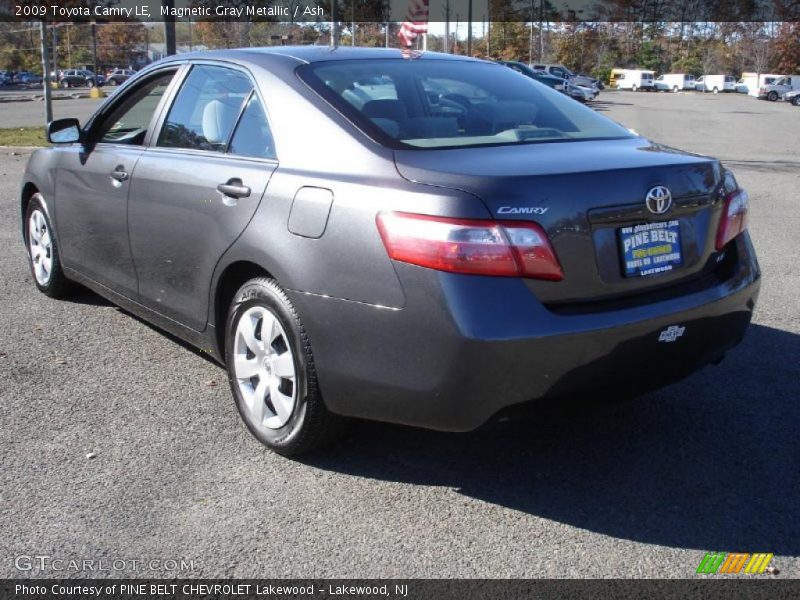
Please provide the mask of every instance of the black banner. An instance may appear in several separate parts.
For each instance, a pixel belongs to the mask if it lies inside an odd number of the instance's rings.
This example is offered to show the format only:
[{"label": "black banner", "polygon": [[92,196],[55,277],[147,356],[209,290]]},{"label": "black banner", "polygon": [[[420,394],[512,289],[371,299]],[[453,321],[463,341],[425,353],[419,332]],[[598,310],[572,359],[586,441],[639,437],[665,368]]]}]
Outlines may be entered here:
[{"label": "black banner", "polygon": [[[225,20],[229,21],[302,23],[334,21],[343,22],[401,22],[407,19],[408,0],[0,0],[0,21],[25,21],[45,19],[50,21],[79,22],[162,21],[166,19],[201,21]],[[647,23],[689,22],[782,22],[800,20],[800,2],[785,0],[663,0],[652,2],[621,0],[429,0],[429,20],[433,22],[483,20],[502,22],[624,22]]]},{"label": "black banner", "polygon": [[532,598],[594,599],[599,598],[695,598],[728,600],[735,598],[775,600],[797,596],[800,591],[800,580],[726,579],[710,577],[697,580],[403,580],[181,580],[119,579],[3,580],[0,584],[0,600],[84,600],[92,598],[130,600],[197,600],[213,598],[220,600],[273,600],[314,598],[319,600],[372,599],[410,600],[427,599],[444,600],[495,599],[521,600]]}]

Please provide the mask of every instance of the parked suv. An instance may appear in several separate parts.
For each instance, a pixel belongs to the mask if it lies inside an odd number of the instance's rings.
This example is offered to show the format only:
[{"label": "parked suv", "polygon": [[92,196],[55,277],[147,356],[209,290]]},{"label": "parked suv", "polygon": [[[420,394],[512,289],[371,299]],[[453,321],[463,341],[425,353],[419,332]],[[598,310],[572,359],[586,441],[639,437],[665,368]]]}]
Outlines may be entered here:
[{"label": "parked suv", "polygon": [[566,91],[569,84],[564,78],[551,75],[542,70],[536,70],[524,63],[516,61],[497,61],[520,73],[552,88],[562,92]]},{"label": "parked suv", "polygon": [[764,85],[759,88],[758,97],[764,99],[771,101],[776,101],[788,92],[796,90],[800,90],[800,75],[794,75],[790,76],[786,76],[776,80],[774,83]]},{"label": "parked suv", "polygon": [[109,73],[108,72],[107,83],[112,86],[116,86],[126,81],[136,73],[132,70],[126,69],[115,69]]},{"label": "parked suv", "polygon": [[79,70],[75,69],[68,69],[62,71],[59,78],[59,84],[61,88],[80,87],[92,87],[93,82],[87,80],[86,76]]},{"label": "parked suv", "polygon": [[600,81],[584,75],[579,75],[572,72],[563,65],[557,64],[532,64],[532,68],[536,70],[543,71],[554,76],[569,80],[574,85],[600,89]]},{"label": "parked suv", "polygon": [[94,76],[89,74],[92,72],[78,69],[69,69],[62,72],[59,82],[60,87],[64,88],[77,87],[94,87]]},{"label": "parked suv", "polygon": [[27,71],[23,71],[18,73],[14,76],[13,81],[21,85],[28,85],[41,84],[43,80],[41,76]]}]

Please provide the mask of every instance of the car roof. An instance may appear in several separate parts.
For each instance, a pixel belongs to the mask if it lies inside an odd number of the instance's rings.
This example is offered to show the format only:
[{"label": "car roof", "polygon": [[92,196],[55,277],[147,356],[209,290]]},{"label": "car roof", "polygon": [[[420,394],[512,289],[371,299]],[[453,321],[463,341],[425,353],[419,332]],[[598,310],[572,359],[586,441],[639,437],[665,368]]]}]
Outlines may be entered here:
[{"label": "car roof", "polygon": [[[405,57],[400,49],[386,48],[311,46],[306,46],[284,46],[226,49],[186,53],[175,55],[168,57],[163,61],[178,60],[197,60],[210,59],[231,60],[239,62],[250,62],[258,64],[267,64],[278,57],[294,59],[299,62],[307,63],[342,60],[395,59]],[[431,60],[429,59],[446,60],[480,62],[490,62],[468,57],[435,52],[420,52],[413,55],[414,59]]]}]

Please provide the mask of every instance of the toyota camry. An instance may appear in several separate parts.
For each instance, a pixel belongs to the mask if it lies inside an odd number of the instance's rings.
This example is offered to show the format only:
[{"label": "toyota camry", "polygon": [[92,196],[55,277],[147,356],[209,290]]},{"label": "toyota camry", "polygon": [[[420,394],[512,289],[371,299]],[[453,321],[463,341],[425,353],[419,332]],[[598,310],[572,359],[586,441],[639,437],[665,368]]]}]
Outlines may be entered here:
[{"label": "toyota camry", "polygon": [[540,83],[499,64],[450,55],[361,48],[284,47],[181,54],[152,64],[124,83],[85,124],[62,118],[47,125],[51,148],[37,150],[29,160],[20,193],[23,234],[36,287],[50,297],[63,297],[76,282],[203,350],[226,367],[235,404],[251,434],[278,453],[296,456],[338,436],[351,416],[451,431],[468,431],[519,405],[603,390],[616,395],[639,394],[674,381],[720,359],[745,336],[758,295],[760,272],[747,230],[748,196],[721,162],[651,142]]}]

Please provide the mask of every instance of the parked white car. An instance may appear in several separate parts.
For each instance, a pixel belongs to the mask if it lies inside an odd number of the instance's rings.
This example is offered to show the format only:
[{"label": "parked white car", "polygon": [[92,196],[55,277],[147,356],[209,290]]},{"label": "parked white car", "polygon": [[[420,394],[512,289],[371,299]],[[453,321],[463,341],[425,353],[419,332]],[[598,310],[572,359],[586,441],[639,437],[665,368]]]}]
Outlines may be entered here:
[{"label": "parked white car", "polygon": [[651,91],[656,89],[654,75],[654,71],[644,70],[624,69],[615,73],[615,81],[618,89],[625,90],[637,91],[641,89]]},{"label": "parked white car", "polygon": [[660,91],[669,91],[676,92],[684,90],[695,90],[695,77],[691,74],[679,74],[671,73],[659,76],[655,81],[656,88]]},{"label": "parked white car", "polygon": [[733,76],[727,75],[704,75],[695,80],[695,91],[718,93],[723,92],[736,92],[736,80]]},{"label": "parked white car", "polygon": [[785,93],[783,97],[785,101],[790,103],[795,106],[800,107],[800,90],[796,90]]}]

